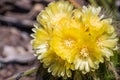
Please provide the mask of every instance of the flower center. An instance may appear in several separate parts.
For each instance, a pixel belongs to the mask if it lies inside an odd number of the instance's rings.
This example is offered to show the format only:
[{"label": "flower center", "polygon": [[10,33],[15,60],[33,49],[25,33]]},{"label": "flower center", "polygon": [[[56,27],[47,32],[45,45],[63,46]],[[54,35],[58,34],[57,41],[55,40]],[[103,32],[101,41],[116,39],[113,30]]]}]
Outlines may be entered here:
[{"label": "flower center", "polygon": [[83,48],[80,52],[84,59],[85,58],[89,56],[88,51],[88,49],[87,48]]},{"label": "flower center", "polygon": [[64,41],[64,45],[69,48],[72,48],[75,42],[73,39],[67,39],[65,40]]}]

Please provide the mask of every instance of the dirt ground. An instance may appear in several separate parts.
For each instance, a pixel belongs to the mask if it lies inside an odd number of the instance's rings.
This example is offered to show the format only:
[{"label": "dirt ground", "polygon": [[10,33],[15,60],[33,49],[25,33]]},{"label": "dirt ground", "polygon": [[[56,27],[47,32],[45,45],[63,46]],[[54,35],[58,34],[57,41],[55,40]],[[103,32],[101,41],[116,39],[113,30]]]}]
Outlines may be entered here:
[{"label": "dirt ground", "polygon": [[[33,54],[32,48],[30,42],[32,38],[30,36],[31,32],[32,33],[31,29],[36,21],[36,17],[41,10],[45,8],[44,7],[50,2],[54,0],[0,0],[0,80],[6,80],[10,77],[16,74],[27,70],[33,67],[38,65],[39,64],[39,60],[38,62]],[[35,80],[35,74],[32,74],[32,75],[25,77],[24,77],[19,80]]]}]

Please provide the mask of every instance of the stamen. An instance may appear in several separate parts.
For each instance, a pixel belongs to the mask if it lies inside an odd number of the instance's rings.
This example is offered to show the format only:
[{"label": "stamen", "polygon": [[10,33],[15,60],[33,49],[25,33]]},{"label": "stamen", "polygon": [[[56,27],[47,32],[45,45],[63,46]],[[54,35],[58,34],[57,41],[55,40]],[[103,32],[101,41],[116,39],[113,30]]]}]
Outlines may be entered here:
[{"label": "stamen", "polygon": [[87,48],[83,48],[80,53],[81,53],[81,54],[84,58],[88,57],[89,53],[88,55],[88,49]]},{"label": "stamen", "polygon": [[75,41],[71,39],[66,39],[68,40],[64,40],[65,47],[66,46],[69,48],[73,47],[73,45]]}]

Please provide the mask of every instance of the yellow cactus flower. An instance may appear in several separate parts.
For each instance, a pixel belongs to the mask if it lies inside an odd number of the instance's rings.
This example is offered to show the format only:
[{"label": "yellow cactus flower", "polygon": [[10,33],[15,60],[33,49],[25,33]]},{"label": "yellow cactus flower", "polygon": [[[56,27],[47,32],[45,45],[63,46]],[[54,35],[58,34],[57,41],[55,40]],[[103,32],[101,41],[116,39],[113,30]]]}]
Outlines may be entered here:
[{"label": "yellow cactus flower", "polygon": [[84,74],[89,72],[94,71],[99,68],[99,63],[104,63],[104,60],[110,60],[110,57],[114,55],[113,51],[116,47],[118,39],[117,39],[115,31],[113,26],[111,25],[112,19],[104,19],[104,14],[100,15],[101,8],[100,7],[96,8],[92,6],[85,7],[84,5],[82,9],[73,9],[73,5],[71,4],[67,1],[59,1],[57,2],[53,2],[49,4],[49,6],[42,11],[37,18],[37,20],[39,24],[35,25],[35,29],[32,30],[35,32],[32,36],[35,38],[32,40],[32,44],[36,54],[35,54],[41,62],[45,68],[48,68],[48,72],[50,72],[55,76],[61,76],[65,78],[67,77],[71,77],[72,73],[72,71],[76,71],[76,70],[81,72]]}]

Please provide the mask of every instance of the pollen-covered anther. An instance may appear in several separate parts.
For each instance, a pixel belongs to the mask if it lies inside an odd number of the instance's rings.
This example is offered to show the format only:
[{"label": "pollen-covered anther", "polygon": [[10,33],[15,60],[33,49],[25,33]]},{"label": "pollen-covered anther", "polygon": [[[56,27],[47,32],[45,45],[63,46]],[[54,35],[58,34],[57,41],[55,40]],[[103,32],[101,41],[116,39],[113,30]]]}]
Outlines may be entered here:
[{"label": "pollen-covered anther", "polygon": [[71,48],[72,48],[74,43],[75,43],[75,41],[71,39],[66,39],[68,40],[64,40],[64,43],[66,47]]},{"label": "pollen-covered anther", "polygon": [[83,57],[84,58],[88,57],[89,55],[88,49],[86,48],[82,48],[84,49],[81,49],[80,53]]}]

